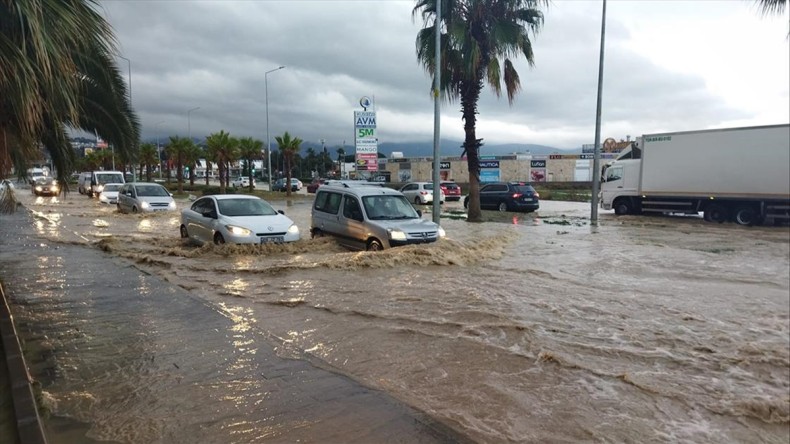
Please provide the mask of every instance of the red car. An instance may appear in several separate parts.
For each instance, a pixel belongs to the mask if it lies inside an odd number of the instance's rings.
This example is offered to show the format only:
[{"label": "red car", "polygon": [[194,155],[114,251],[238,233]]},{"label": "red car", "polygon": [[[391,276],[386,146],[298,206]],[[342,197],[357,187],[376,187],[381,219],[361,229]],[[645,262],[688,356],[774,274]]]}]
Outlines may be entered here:
[{"label": "red car", "polygon": [[449,181],[440,181],[440,189],[444,192],[446,201],[460,201],[461,197],[461,188],[455,182]]},{"label": "red car", "polygon": [[327,179],[321,178],[314,178],[311,183],[306,186],[306,189],[308,193],[316,193],[316,191],[321,185],[325,184],[326,180]]}]

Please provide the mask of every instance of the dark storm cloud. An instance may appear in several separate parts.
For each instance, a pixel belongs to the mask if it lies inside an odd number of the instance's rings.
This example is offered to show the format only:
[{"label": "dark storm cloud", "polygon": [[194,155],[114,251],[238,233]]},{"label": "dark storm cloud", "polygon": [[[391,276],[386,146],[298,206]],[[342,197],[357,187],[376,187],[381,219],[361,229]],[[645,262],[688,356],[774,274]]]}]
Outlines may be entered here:
[{"label": "dark storm cloud", "polygon": [[[411,16],[412,1],[256,1],[244,2],[128,1],[103,3],[104,13],[116,30],[121,53],[132,60],[133,103],[143,122],[143,138],[188,133],[187,109],[198,107],[189,118],[192,136],[201,137],[222,129],[238,136],[252,136],[266,141],[266,101],[264,73],[283,64],[286,68],[268,75],[269,128],[272,139],[286,130],[303,139],[315,142],[324,137],[330,145],[353,144],[353,111],[361,109],[357,102],[361,95],[375,96],[379,118],[379,134],[382,141],[430,141],[433,124],[433,106],[430,95],[431,80],[415,59],[415,36],[423,22]],[[600,17],[597,8],[583,2],[565,2],[547,11],[545,29],[533,38],[536,66],[531,70],[523,60],[517,62],[523,88],[512,107],[486,89],[480,101],[480,136],[497,143],[516,142],[551,144],[568,148],[590,142],[595,115]],[[615,19],[608,23],[604,106],[605,130],[638,134],[649,123],[674,128],[672,124],[740,118],[741,114],[707,91],[703,78],[669,71],[655,65],[646,54],[638,54],[626,47],[629,31]],[[443,103],[442,137],[462,139],[462,126],[458,103]],[[486,125],[505,125],[511,129],[485,133]],[[125,72],[126,62],[119,59],[119,65]]]}]

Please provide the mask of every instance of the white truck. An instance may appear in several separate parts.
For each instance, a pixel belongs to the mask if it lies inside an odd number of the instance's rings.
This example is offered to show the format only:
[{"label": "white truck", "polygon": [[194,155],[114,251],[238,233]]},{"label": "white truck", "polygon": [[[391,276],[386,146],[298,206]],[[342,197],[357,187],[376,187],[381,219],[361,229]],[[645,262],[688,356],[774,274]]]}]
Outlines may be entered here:
[{"label": "white truck", "polygon": [[703,211],[704,220],[721,223],[730,220],[742,225],[790,221],[790,125],[765,126],[650,134],[638,138],[604,169],[601,187],[601,207],[607,210],[614,209],[616,214],[671,213],[698,214]]}]

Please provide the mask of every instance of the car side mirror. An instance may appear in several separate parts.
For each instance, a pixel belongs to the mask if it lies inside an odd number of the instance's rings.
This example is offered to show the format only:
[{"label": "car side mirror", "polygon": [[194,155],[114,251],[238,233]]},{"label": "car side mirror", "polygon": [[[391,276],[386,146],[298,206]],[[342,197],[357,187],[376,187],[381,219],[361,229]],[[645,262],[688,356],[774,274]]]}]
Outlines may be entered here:
[{"label": "car side mirror", "polygon": [[277,210],[278,213],[284,215],[285,215],[284,211],[282,210]]},{"label": "car side mirror", "polygon": [[168,193],[170,197],[173,197],[173,193]]}]

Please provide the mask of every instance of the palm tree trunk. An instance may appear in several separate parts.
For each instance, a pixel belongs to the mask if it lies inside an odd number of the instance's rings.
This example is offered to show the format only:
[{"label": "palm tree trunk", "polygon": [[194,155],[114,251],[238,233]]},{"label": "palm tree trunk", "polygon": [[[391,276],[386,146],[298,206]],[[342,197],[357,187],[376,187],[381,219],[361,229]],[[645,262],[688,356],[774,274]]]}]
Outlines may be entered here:
[{"label": "palm tree trunk", "polygon": [[285,156],[286,166],[286,180],[285,184],[286,190],[286,197],[290,197],[291,195],[291,156],[287,155]]},{"label": "palm tree trunk", "polygon": [[464,149],[466,153],[469,173],[469,181],[470,185],[467,214],[467,221],[472,222],[482,222],[482,216],[479,196],[480,176],[479,148],[482,144],[476,137],[476,123],[477,105],[480,93],[482,89],[482,81],[476,83],[472,83],[467,86],[462,84],[463,90],[461,102],[462,114],[462,118],[464,121],[464,130],[465,134]]}]

